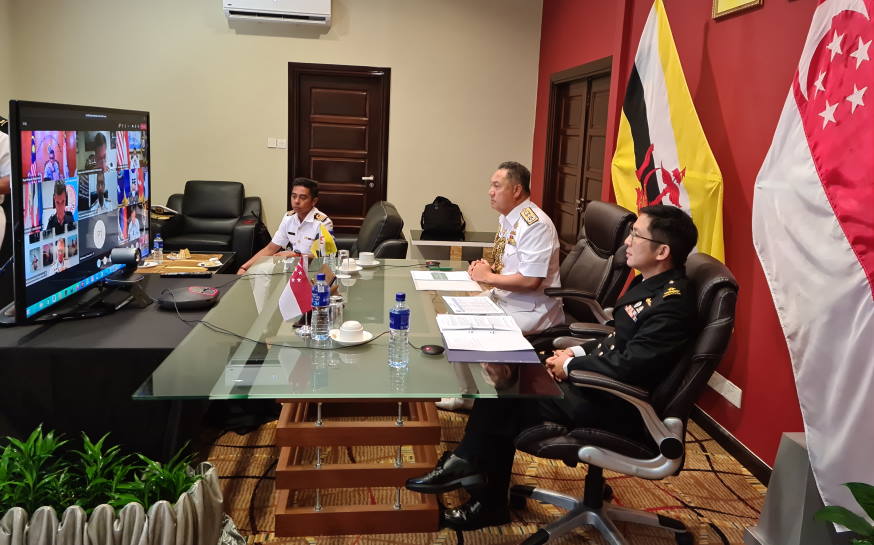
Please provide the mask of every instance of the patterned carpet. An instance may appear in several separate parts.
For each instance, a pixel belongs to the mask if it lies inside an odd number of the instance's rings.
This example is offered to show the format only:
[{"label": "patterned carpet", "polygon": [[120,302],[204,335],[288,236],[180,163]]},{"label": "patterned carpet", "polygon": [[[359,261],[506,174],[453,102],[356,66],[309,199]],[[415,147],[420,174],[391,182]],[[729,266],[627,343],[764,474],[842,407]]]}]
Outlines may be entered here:
[{"label": "patterned carpet", "polygon": [[[682,521],[694,532],[696,545],[743,544],[743,529],[756,523],[767,489],[700,428],[692,422],[687,434],[687,459],[685,469],[679,476],[657,481],[648,481],[605,471],[605,477],[614,491],[614,503],[663,514]],[[448,530],[433,533],[362,535],[329,537],[281,538],[273,536],[273,469],[279,450],[272,446],[275,426],[273,421],[246,435],[231,432],[221,435],[209,449],[208,460],[218,468],[222,481],[226,509],[250,544],[263,543],[290,545],[450,545],[456,543],[455,533]],[[570,468],[557,461],[537,458],[518,452],[514,465],[514,484],[537,485],[576,496],[580,496],[586,467]],[[518,544],[540,526],[558,517],[562,511],[558,508],[529,501],[525,510],[514,511],[512,524],[465,533],[465,543],[480,545]],[[394,488],[374,488],[365,490],[333,489],[321,491],[321,502],[326,505],[340,503],[394,503]],[[642,528],[636,525],[618,524],[628,541],[636,545],[673,545],[674,535],[662,530]],[[466,415],[440,411],[444,448],[451,449],[462,436]],[[359,461],[392,460],[396,452],[388,447],[355,447],[350,454]],[[606,543],[593,531],[582,529],[558,543],[593,545]],[[349,461],[347,449],[322,449],[322,455],[332,461]],[[451,506],[465,500],[464,491],[445,495],[444,502]],[[311,498],[298,497],[299,503],[304,504]],[[411,458],[412,452],[404,451],[404,455]]]}]

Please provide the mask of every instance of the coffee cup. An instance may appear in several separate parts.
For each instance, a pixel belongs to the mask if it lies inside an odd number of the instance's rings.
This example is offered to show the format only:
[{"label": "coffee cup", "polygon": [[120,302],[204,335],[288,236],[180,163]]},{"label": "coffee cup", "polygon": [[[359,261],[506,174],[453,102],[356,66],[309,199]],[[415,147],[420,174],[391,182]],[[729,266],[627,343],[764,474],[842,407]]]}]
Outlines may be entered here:
[{"label": "coffee cup", "polygon": [[375,258],[373,252],[360,252],[358,258],[358,262],[363,265],[371,265],[375,263]]},{"label": "coffee cup", "polygon": [[365,336],[362,324],[357,321],[351,320],[343,323],[337,333],[337,340],[344,342],[359,342],[363,341]]},{"label": "coffee cup", "polygon": [[341,261],[340,270],[343,271],[354,271],[356,268],[356,264],[354,259],[350,258],[347,258]]}]

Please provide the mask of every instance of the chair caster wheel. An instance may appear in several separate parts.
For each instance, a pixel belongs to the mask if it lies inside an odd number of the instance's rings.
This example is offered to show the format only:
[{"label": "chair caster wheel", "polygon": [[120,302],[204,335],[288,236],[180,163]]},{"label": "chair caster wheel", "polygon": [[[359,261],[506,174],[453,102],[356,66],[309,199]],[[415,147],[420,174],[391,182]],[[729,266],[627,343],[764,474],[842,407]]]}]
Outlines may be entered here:
[{"label": "chair caster wheel", "polygon": [[679,533],[675,534],[675,540],[678,545],[694,545],[694,537],[692,533],[688,532]]},{"label": "chair caster wheel", "polygon": [[545,543],[549,541],[550,536],[547,532],[541,529],[527,538],[521,545],[540,545]]},{"label": "chair caster wheel", "polygon": [[527,504],[527,497],[511,493],[509,497],[509,505],[511,509],[522,510],[526,508]]}]

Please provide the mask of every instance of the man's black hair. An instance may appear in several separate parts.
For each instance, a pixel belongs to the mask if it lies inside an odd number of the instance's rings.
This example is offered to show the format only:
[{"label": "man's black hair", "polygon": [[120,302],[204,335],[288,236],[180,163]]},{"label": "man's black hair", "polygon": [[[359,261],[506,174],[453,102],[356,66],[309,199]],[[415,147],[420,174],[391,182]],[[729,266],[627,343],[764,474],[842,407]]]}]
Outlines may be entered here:
[{"label": "man's black hair", "polygon": [[501,163],[498,167],[498,170],[506,170],[506,176],[510,181],[521,185],[526,195],[530,193],[530,172],[526,166],[514,161],[509,161]]},{"label": "man's black hair", "polygon": [[106,137],[104,136],[102,132],[97,132],[94,139],[94,148],[95,150],[99,148],[107,145]]},{"label": "man's black hair", "polygon": [[689,254],[695,247],[698,237],[698,231],[691,217],[685,212],[679,208],[667,205],[652,205],[640,209],[639,215],[646,214],[650,219],[650,230],[652,238],[668,245],[671,250],[672,262],[675,267],[680,267],[684,265]]},{"label": "man's black hair", "polygon": [[302,186],[308,188],[310,193],[311,197],[315,198],[318,197],[319,192],[319,188],[318,183],[314,180],[308,178],[302,177],[298,177],[293,180],[292,189],[297,186]]}]

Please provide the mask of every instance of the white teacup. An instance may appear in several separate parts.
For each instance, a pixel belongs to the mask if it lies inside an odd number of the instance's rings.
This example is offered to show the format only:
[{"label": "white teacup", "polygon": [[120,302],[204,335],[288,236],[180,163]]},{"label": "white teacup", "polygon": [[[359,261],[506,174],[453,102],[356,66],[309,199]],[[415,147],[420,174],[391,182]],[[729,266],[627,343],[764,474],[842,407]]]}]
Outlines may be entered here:
[{"label": "white teacup", "polygon": [[375,263],[375,258],[373,252],[360,252],[358,258],[358,262],[363,265],[370,265]]},{"label": "white teacup", "polygon": [[351,320],[343,323],[337,333],[337,340],[344,342],[359,342],[363,341],[365,336],[362,324],[357,321]]},{"label": "white teacup", "polygon": [[346,258],[341,262],[340,271],[354,271],[356,268],[356,263],[354,259],[350,258]]}]

